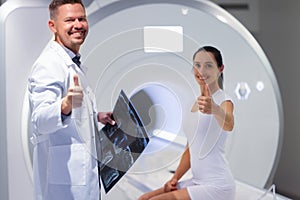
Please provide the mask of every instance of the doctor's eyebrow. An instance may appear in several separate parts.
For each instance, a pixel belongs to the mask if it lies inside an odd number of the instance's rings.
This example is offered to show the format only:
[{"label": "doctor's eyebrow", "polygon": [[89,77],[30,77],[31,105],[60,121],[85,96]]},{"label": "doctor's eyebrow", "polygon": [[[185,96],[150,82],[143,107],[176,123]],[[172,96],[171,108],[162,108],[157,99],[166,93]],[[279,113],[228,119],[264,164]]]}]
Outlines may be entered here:
[{"label": "doctor's eyebrow", "polygon": [[74,20],[78,19],[78,21],[87,21],[87,18],[85,14],[84,16],[74,17],[67,17],[63,20],[67,22],[70,21],[76,21]]}]

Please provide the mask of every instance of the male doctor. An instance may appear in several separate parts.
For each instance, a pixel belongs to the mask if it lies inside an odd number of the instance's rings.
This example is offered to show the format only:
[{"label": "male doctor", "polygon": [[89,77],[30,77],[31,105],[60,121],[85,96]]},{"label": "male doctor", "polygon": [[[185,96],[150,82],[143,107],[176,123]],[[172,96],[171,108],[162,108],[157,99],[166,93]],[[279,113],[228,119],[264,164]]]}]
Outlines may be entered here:
[{"label": "male doctor", "polygon": [[80,55],[79,50],[85,39],[88,33],[88,24],[84,6],[80,0],[52,0],[49,6],[50,15],[50,19],[48,23],[50,29],[54,34],[54,41],[50,41],[33,66],[32,71],[29,77],[28,89],[32,113],[31,119],[35,145],[33,159],[35,200],[100,200],[100,195],[99,180],[95,142],[95,138],[98,128],[98,122],[115,124],[111,117],[112,112],[97,112],[95,99],[94,95],[88,85],[85,75],[86,68],[73,58]]}]

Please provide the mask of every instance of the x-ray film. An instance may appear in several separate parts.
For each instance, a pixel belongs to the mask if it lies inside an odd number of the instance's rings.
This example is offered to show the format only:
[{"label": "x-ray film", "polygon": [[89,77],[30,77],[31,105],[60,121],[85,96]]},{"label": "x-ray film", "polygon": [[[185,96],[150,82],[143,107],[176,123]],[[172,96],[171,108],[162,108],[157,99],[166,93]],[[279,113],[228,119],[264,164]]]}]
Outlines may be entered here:
[{"label": "x-ray film", "polygon": [[114,125],[106,124],[101,130],[97,139],[97,152],[99,167],[99,171],[102,184],[106,193],[110,191],[114,186],[126,173],[142,153],[149,141],[147,132],[138,114],[131,101],[127,97],[123,90],[121,91],[113,110],[113,118],[117,123]]}]

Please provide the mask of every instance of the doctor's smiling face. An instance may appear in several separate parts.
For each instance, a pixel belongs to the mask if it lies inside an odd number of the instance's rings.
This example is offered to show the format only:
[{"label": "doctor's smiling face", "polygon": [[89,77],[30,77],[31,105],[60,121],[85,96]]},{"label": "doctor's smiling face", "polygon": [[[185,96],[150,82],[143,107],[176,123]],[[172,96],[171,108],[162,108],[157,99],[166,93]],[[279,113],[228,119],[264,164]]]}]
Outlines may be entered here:
[{"label": "doctor's smiling face", "polygon": [[83,43],[88,33],[88,24],[86,16],[85,10],[82,4],[78,3],[67,3],[69,4],[56,5],[52,11],[50,6],[50,19],[48,23],[51,30],[55,35],[55,41],[66,47],[71,50],[76,54],[79,52],[80,47]]}]

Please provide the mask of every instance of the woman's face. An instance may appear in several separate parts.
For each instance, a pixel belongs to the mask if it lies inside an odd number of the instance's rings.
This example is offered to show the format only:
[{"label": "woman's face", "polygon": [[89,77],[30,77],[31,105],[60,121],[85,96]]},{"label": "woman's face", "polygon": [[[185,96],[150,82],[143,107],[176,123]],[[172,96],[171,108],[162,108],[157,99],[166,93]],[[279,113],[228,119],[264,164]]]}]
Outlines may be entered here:
[{"label": "woman's face", "polygon": [[214,84],[218,85],[218,77],[219,77],[221,73],[219,68],[218,68],[216,60],[213,54],[209,52],[205,51],[201,51],[196,54],[196,55],[193,62],[193,70],[195,78],[198,83],[198,84],[202,85],[206,84],[210,85]]}]

